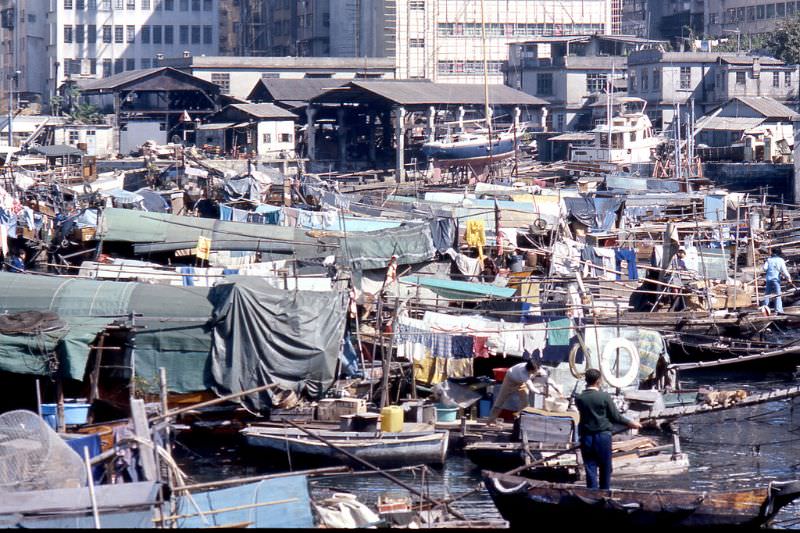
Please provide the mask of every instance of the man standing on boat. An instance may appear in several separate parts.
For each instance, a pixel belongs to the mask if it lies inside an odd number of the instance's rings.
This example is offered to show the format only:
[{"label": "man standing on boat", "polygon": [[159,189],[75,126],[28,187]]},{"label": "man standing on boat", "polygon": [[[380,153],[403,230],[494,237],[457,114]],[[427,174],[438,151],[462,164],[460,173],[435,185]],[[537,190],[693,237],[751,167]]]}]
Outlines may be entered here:
[{"label": "man standing on boat", "polygon": [[586,382],[586,389],[576,399],[576,406],[580,415],[580,420],[578,428],[580,437],[580,448],[586,474],[586,483],[588,488],[608,490],[610,486],[612,467],[612,432],[613,422],[637,429],[642,428],[640,423],[621,416],[609,394],[600,390],[602,376],[600,371],[596,369],[588,369],[585,376]]},{"label": "man standing on boat", "polygon": [[[764,305],[769,310],[770,299],[774,298],[776,314],[783,313],[783,307],[781,295],[781,275],[785,276],[794,289],[796,285],[793,283],[779,248],[773,248],[770,256],[764,264],[763,269],[766,273],[766,283]],[[772,297],[773,293],[776,296]]]},{"label": "man standing on boat", "polygon": [[495,399],[487,421],[487,425],[493,425],[507,400],[514,394],[518,394],[522,408],[528,406],[528,392],[548,395],[555,393],[559,398],[564,396],[557,384],[550,379],[547,372],[539,366],[537,362],[529,360],[513,366],[508,369],[499,392]]}]

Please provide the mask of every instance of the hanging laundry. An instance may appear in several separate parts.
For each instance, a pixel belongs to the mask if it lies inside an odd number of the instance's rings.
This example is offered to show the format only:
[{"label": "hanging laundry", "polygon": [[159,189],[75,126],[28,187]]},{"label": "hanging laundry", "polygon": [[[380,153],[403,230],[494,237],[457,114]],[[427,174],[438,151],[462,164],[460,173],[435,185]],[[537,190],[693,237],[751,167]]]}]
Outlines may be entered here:
[{"label": "hanging laundry", "polygon": [[484,221],[480,220],[469,220],[467,222],[465,234],[465,241],[469,246],[477,248],[480,262],[484,257],[483,252],[483,248],[486,244],[485,228]]},{"label": "hanging laundry", "polygon": [[570,337],[571,337],[572,323],[570,319],[565,318],[563,319],[554,320],[547,323],[547,344],[553,346],[564,346],[569,345]]},{"label": "hanging laundry", "polygon": [[447,366],[446,373],[447,377],[455,379],[466,378],[474,376],[473,358],[452,358],[447,360]]},{"label": "hanging laundry", "polygon": [[469,336],[452,336],[452,357],[457,358],[472,358],[474,353],[473,349],[474,345],[473,338]]},{"label": "hanging laundry", "polygon": [[246,223],[248,221],[248,217],[249,211],[233,208],[232,211],[232,220],[236,222],[242,222]]},{"label": "hanging laundry", "polygon": [[233,208],[223,205],[219,205],[220,220],[225,221],[233,221]]},{"label": "hanging laundry", "polygon": [[490,354],[487,345],[488,337],[482,336],[473,336],[473,349],[474,357],[479,358],[489,358]]},{"label": "hanging laundry", "polygon": [[[636,261],[636,254],[635,250],[621,248],[616,250],[615,254],[616,264],[616,270],[622,271],[622,261],[625,261],[627,264],[628,280],[638,280],[638,271]],[[621,275],[617,274],[616,279],[621,279]]]}]

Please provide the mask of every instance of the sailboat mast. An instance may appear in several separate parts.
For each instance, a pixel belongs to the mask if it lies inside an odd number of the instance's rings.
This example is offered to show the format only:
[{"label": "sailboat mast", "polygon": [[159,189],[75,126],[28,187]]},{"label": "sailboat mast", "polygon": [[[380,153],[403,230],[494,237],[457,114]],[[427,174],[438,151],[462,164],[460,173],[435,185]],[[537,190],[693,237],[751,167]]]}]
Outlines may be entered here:
[{"label": "sailboat mast", "polygon": [[487,53],[486,34],[485,11],[485,0],[480,0],[481,18],[482,48],[484,80],[484,93],[485,113],[489,138],[489,148],[491,153],[492,140],[491,138],[492,132],[492,128],[489,101],[488,74],[488,62]]}]

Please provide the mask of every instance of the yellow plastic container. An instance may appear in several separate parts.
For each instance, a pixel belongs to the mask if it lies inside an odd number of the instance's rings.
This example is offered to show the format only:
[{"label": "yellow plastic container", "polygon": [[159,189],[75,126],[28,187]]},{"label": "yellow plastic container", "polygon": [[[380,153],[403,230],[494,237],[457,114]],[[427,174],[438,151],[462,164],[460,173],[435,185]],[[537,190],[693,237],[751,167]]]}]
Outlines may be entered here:
[{"label": "yellow plastic container", "polygon": [[398,406],[386,406],[381,411],[381,431],[386,432],[401,432],[403,428],[404,412],[402,408]]}]

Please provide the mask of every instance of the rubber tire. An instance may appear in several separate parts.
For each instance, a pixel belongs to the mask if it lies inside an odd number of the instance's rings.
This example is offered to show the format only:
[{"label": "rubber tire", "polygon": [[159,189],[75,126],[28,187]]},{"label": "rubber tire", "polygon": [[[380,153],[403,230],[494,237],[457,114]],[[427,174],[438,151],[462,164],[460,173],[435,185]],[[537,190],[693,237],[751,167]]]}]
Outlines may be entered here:
[{"label": "rubber tire", "polygon": [[[573,376],[574,377],[579,380],[585,378],[585,372],[578,372],[576,365],[576,359],[578,351],[582,348],[580,343],[576,343],[570,350],[568,360],[570,371]],[[584,352],[584,357],[587,370],[588,368],[589,360],[589,353]]]},{"label": "rubber tire", "polygon": [[[628,386],[634,382],[638,375],[640,363],[640,358],[636,346],[629,340],[622,338],[614,338],[605,345],[599,363],[600,370],[605,381],[611,386],[617,388],[623,388]],[[612,361],[616,356],[615,351],[618,349],[627,350],[631,357],[631,363],[626,374],[618,378],[612,373],[608,362]]]}]

